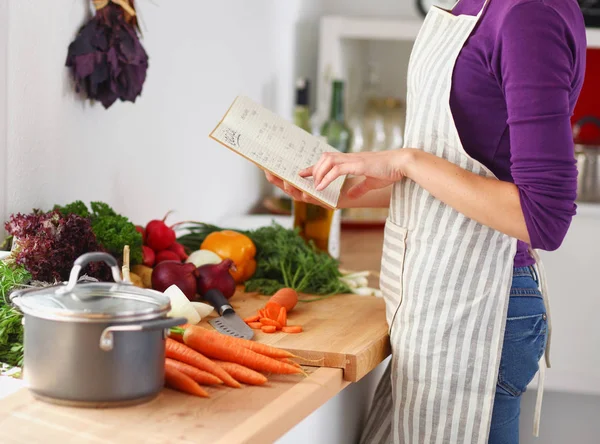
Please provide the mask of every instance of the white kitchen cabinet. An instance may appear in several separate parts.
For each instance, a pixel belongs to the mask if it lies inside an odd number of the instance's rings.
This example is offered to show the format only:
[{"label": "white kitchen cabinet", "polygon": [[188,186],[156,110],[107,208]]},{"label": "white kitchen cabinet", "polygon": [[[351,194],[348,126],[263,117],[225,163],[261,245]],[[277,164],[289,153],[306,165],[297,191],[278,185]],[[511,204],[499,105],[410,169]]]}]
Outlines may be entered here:
[{"label": "white kitchen cabinet", "polygon": [[[411,49],[422,23],[420,19],[397,19],[330,16],[321,17],[320,29],[317,92],[317,112],[320,120],[324,120],[328,114],[331,78],[340,78],[347,82],[346,101],[347,108],[351,111],[356,100],[366,74],[369,61],[375,62],[379,70],[383,95],[405,98],[406,73]],[[600,48],[600,29],[587,28],[587,43],[589,48]]]}]

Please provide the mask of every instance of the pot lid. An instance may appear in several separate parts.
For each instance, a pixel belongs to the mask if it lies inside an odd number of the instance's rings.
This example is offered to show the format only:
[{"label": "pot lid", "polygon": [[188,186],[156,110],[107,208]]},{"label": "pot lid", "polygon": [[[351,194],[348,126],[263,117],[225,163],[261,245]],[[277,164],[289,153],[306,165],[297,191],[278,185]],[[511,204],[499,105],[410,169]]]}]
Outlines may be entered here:
[{"label": "pot lid", "polygon": [[[138,288],[127,282],[121,281],[119,268],[115,259],[106,253],[87,253],[76,260],[68,283],[39,288],[17,291],[11,294],[11,300],[26,314],[49,319],[95,321],[100,322],[113,321],[126,321],[151,319],[167,313],[171,308],[169,298],[161,293],[153,290]],[[78,283],[78,276],[81,269],[94,260],[103,260],[109,264],[113,272],[113,277],[117,282],[98,282]]]}]

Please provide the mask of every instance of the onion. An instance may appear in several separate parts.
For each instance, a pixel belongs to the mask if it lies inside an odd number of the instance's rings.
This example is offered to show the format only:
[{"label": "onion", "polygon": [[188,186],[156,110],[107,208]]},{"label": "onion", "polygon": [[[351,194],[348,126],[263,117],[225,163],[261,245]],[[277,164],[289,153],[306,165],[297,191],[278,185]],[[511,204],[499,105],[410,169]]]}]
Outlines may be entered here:
[{"label": "onion", "polygon": [[221,257],[215,253],[209,250],[197,250],[190,254],[186,261],[188,263],[193,263],[196,267],[200,267],[207,264],[217,264],[223,261]]},{"label": "onion", "polygon": [[200,302],[190,302],[202,319],[206,317],[211,314],[214,310],[214,307],[208,304]]},{"label": "onion", "polygon": [[226,259],[217,264],[207,264],[200,267],[196,270],[197,282],[197,288],[200,295],[204,295],[208,290],[215,289],[219,290],[225,298],[229,299],[234,295],[236,287],[235,281],[229,271],[233,265],[233,261],[230,259]]},{"label": "onion", "polygon": [[152,276],[152,289],[163,292],[172,285],[176,285],[185,295],[190,300],[194,300],[196,296],[197,286],[195,273],[196,267],[192,264],[186,264],[176,261],[165,261],[160,263],[153,269]]},{"label": "onion", "polygon": [[201,316],[183,292],[176,285],[172,285],[164,291],[164,295],[168,296],[171,302],[171,309],[167,315],[171,317],[182,317],[186,318],[189,324],[196,324],[200,322]]}]

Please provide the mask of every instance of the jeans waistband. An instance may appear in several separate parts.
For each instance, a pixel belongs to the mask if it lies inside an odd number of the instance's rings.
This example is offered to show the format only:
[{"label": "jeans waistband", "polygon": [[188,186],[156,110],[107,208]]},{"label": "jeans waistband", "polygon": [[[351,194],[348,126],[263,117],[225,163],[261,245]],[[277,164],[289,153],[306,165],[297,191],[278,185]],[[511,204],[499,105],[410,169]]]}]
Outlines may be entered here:
[{"label": "jeans waistband", "polygon": [[[533,266],[529,266],[525,267],[515,267],[513,271],[513,286],[511,287],[510,294],[511,297],[520,296],[530,296],[542,298],[539,288],[539,281],[537,272]],[[531,278],[535,282],[536,286],[531,289],[528,284],[523,285],[519,280],[519,278]]]},{"label": "jeans waistband", "polygon": [[537,273],[534,267],[532,266],[528,266],[524,267],[514,267],[513,272],[513,277],[531,277],[533,278],[535,282],[539,284],[539,281]]}]

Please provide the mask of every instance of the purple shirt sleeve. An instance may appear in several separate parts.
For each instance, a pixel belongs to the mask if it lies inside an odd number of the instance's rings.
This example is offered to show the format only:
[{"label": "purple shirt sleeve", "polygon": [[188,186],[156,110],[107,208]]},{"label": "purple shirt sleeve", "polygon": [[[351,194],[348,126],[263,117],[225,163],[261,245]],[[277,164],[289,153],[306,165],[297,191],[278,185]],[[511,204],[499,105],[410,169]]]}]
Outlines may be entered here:
[{"label": "purple shirt sleeve", "polygon": [[498,36],[492,58],[492,65],[506,99],[511,150],[511,174],[519,190],[522,207],[532,247],[547,250],[556,250],[563,241],[576,210],[577,172],[570,119],[573,104],[569,102],[573,88],[577,87],[574,72],[576,49],[575,39],[564,21],[552,8],[539,1],[518,4],[508,11]]}]

